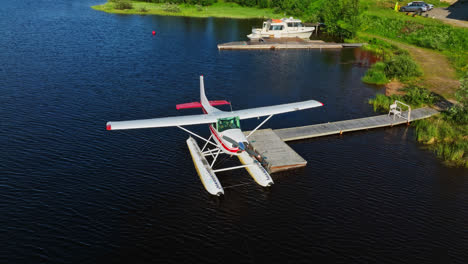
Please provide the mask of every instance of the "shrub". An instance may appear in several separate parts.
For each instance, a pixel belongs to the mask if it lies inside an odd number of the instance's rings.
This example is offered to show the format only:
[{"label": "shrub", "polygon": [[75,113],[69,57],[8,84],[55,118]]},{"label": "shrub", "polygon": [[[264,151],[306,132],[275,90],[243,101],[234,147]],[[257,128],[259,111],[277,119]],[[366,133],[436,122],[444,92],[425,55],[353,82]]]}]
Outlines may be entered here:
[{"label": "shrub", "polygon": [[168,3],[166,4],[162,7],[162,9],[167,12],[177,13],[181,12],[181,11],[177,4]]},{"label": "shrub", "polygon": [[467,62],[468,60],[468,29],[464,28],[447,25],[439,21],[430,19],[408,18],[400,15],[388,14],[385,11],[375,14],[364,13],[363,18],[363,31],[369,33],[378,35],[422,47],[437,50],[444,51],[444,54],[448,56],[451,62],[455,67],[460,78],[468,68]]},{"label": "shrub", "polygon": [[402,96],[400,95],[396,95],[386,96],[382,94],[377,94],[376,97],[369,99],[368,103],[373,105],[374,111],[380,111],[385,112],[389,110],[389,106],[394,103],[395,100],[398,100],[407,104],[414,108],[420,107],[424,105],[431,105],[435,103],[439,98],[437,95],[424,88],[416,87],[410,87],[402,90],[406,91],[406,94]]},{"label": "shrub", "polygon": [[431,105],[435,103],[438,99],[437,95],[424,88],[416,87],[410,87],[403,89],[407,93],[403,96],[402,100],[413,107],[419,107],[425,105]]},{"label": "shrub", "polygon": [[141,7],[140,10],[140,12],[148,12],[148,9],[144,8],[146,7]]},{"label": "shrub", "polygon": [[460,87],[455,94],[456,98],[461,105],[465,108],[468,108],[468,71],[460,81]]},{"label": "shrub", "polygon": [[440,116],[436,116],[429,119],[420,120],[414,122],[416,129],[416,136],[418,141],[429,145],[432,150],[436,153],[438,157],[444,160],[448,163],[455,166],[468,167],[468,139],[467,141],[468,126],[446,120],[445,114]]},{"label": "shrub", "polygon": [[385,73],[386,64],[382,62],[377,62],[367,71],[365,75],[361,80],[366,83],[382,85],[388,83],[389,81],[386,76]]},{"label": "shrub", "polygon": [[466,76],[460,80],[461,84],[460,87],[455,94],[455,96],[459,104],[454,105],[445,112],[446,119],[455,122],[459,123],[463,125],[468,125],[468,73]]},{"label": "shrub", "polygon": [[283,12],[282,11],[280,7],[276,7],[273,9],[273,13],[275,14],[279,14]]},{"label": "shrub", "polygon": [[128,1],[122,0],[113,0],[115,9],[123,10],[126,9],[132,9],[133,7],[132,3]]},{"label": "shrub", "polygon": [[395,95],[390,96],[386,96],[382,94],[377,94],[375,98],[372,98],[368,100],[368,103],[373,105],[374,112],[375,111],[380,111],[384,112],[389,111],[389,106],[394,103],[395,100],[401,100],[401,96]]},{"label": "shrub", "polygon": [[389,79],[396,78],[402,80],[406,80],[412,77],[417,77],[422,75],[422,71],[420,70],[418,66],[412,59],[409,55],[405,54],[401,54],[396,56],[395,56],[386,63],[387,65],[385,69],[385,74]]}]

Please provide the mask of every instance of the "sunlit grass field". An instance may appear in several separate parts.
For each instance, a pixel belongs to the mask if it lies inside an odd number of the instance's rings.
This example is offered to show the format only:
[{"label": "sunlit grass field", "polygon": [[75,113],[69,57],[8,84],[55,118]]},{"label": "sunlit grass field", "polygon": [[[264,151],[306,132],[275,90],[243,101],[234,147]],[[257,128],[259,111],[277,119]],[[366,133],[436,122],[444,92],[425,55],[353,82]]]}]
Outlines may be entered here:
[{"label": "sunlit grass field", "polygon": [[221,1],[210,6],[178,5],[180,12],[169,12],[164,10],[166,4],[158,3],[152,3],[133,1],[129,1],[133,4],[133,9],[125,9],[123,10],[115,9],[115,4],[111,2],[108,2],[102,5],[97,5],[92,7],[93,9],[110,13],[125,14],[156,15],[182,16],[199,17],[218,17],[241,18],[281,18],[283,14],[275,14],[272,9],[266,8],[242,7],[235,3],[225,3]]}]

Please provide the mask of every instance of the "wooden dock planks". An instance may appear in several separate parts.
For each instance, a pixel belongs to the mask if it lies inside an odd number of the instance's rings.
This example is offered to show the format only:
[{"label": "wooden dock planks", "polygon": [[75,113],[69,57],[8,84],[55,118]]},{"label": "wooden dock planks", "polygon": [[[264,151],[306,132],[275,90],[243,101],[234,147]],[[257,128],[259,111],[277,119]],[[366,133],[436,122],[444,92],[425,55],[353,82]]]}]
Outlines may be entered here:
[{"label": "wooden dock planks", "polygon": [[[270,168],[269,169],[270,173],[282,171],[306,166],[307,162],[289,146],[284,142],[295,140],[305,139],[342,133],[396,125],[408,123],[406,119],[402,118],[384,115],[379,115],[370,117],[341,121],[306,126],[272,130],[268,129],[257,130],[249,139],[253,147],[261,154],[265,156]],[[438,113],[438,111],[428,107],[412,110],[411,115],[411,121],[427,118]],[[403,116],[407,116],[408,112],[403,112]],[[244,133],[248,135],[249,131]]]},{"label": "wooden dock planks", "polygon": [[[258,153],[262,154],[266,159],[266,160],[269,165],[269,172],[272,173],[291,169],[306,166],[307,161],[305,160],[290,147],[282,141],[280,137],[271,129],[265,129],[257,131],[249,137],[249,140]],[[248,131],[244,134],[248,135]]]},{"label": "wooden dock planks", "polygon": [[[354,131],[397,125],[407,123],[406,119],[396,117],[394,120],[392,116],[381,115],[377,116],[355,119],[321,124],[299,127],[279,129],[273,131],[284,141],[290,141],[337,134]],[[438,113],[438,111],[427,107],[412,110],[411,115],[411,121],[426,118]],[[403,116],[407,116],[408,112],[403,112]]]},{"label": "wooden dock planks", "polygon": [[344,47],[358,47],[364,45],[360,43],[351,43],[347,44],[341,43],[329,43],[319,40],[288,39],[284,40],[278,39],[267,39],[263,42],[257,41],[245,41],[231,42],[217,45],[219,50],[244,50],[261,49],[265,50],[272,49],[276,50],[277,49],[340,49]]}]

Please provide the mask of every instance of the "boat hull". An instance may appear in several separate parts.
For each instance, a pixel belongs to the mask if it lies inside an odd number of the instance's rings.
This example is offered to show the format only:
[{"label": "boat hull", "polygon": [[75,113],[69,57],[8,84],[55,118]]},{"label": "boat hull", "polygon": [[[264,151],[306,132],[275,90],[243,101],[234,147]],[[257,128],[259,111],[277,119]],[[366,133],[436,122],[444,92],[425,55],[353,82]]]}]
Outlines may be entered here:
[{"label": "boat hull", "polygon": [[251,40],[253,40],[263,38],[299,38],[306,39],[310,38],[310,37],[313,32],[315,28],[313,27],[311,28],[303,31],[283,32],[257,32],[247,35],[247,37]]}]

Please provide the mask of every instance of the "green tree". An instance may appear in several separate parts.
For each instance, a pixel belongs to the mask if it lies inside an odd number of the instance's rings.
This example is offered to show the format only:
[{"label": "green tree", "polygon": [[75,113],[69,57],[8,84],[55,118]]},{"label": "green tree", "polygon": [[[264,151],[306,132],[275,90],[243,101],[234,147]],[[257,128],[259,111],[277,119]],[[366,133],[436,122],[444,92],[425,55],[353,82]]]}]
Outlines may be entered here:
[{"label": "green tree", "polygon": [[355,36],[360,27],[361,23],[361,11],[359,5],[359,0],[326,0],[323,2],[323,6],[320,13],[320,17],[325,24],[328,32],[334,35],[337,35],[343,38],[351,38]]}]

